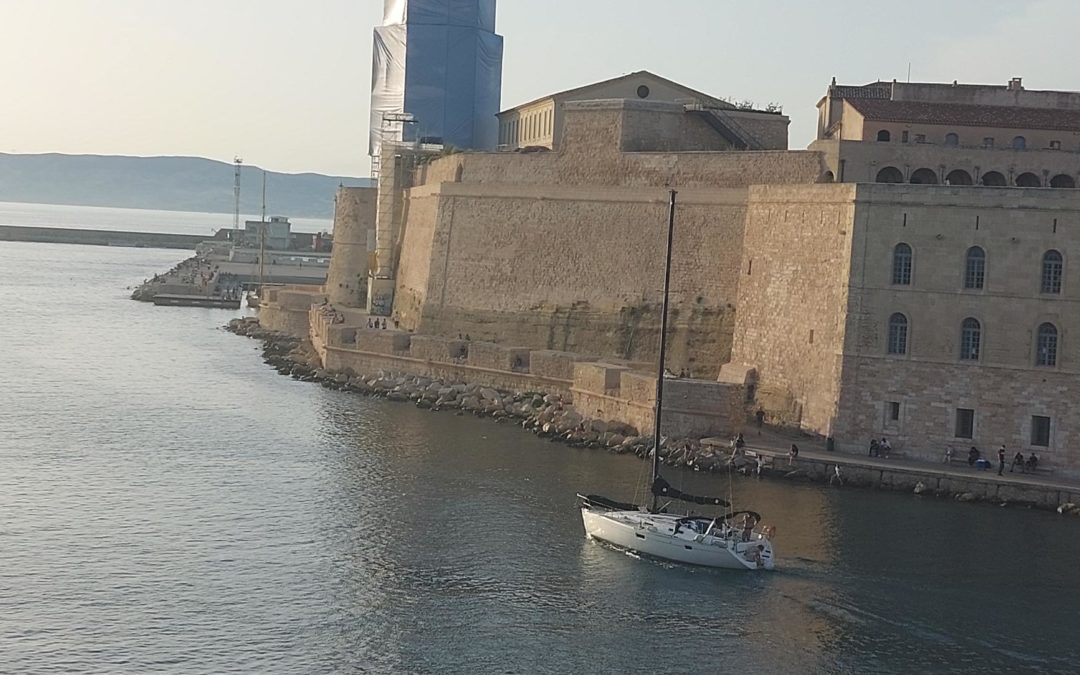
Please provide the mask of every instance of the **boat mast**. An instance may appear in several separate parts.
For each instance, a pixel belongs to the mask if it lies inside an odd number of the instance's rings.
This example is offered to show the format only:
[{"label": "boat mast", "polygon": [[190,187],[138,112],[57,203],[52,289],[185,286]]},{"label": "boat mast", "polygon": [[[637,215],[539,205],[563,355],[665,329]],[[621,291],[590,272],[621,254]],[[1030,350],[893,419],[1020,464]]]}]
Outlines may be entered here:
[{"label": "boat mast", "polygon": [[656,512],[658,498],[652,488],[659,476],[662,408],[664,375],[666,362],[666,344],[669,298],[676,199],[677,191],[673,189],[669,191],[669,204],[665,270],[658,364],[654,418],[654,436],[650,490],[652,494],[651,511]]},{"label": "boat mast", "polygon": [[259,290],[260,294],[264,279],[265,249],[266,223],[266,173],[264,169],[262,172],[262,198],[260,230],[260,244],[259,267]]}]

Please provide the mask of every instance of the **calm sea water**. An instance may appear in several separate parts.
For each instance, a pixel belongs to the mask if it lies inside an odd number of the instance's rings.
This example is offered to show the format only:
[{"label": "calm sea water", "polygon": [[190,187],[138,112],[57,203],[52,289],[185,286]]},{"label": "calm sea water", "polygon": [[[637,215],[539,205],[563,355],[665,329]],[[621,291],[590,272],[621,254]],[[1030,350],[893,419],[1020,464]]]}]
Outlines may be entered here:
[{"label": "calm sea water", "polygon": [[0,673],[152,673],[509,673],[1076,672],[1080,653],[1080,523],[1022,509],[958,505],[910,496],[674,473],[673,482],[707,491],[732,491],[738,505],[760,509],[778,528],[779,570],[767,576],[707,570],[643,560],[585,540],[573,496],[582,489],[630,498],[644,476],[641,461],[549,443],[505,425],[334,392],[279,376],[261,362],[255,342],[223,332],[230,311],[156,307],[127,300],[125,288],[177,262],[182,252],[0,242],[0,348]]}]

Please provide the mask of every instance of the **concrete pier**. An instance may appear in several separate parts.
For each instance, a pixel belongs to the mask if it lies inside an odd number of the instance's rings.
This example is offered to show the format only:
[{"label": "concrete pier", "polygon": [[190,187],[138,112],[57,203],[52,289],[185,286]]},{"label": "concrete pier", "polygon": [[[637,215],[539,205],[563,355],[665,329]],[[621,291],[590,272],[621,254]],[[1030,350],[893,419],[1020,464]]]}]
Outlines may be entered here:
[{"label": "concrete pier", "polygon": [[194,250],[199,243],[209,238],[204,235],[196,235],[161,233],[48,227],[35,227],[0,225],[0,241],[12,241],[129,247],[148,248],[168,248]]}]

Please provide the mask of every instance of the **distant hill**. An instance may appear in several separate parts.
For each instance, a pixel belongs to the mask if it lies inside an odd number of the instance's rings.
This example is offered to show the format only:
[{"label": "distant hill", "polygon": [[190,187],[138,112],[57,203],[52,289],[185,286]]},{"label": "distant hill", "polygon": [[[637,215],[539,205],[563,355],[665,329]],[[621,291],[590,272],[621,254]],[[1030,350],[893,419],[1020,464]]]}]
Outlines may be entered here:
[{"label": "distant hill", "polygon": [[[195,157],[148,157],[47,154],[0,154],[0,201],[230,213],[234,211],[234,166],[229,163]],[[267,213],[293,217],[332,218],[334,193],[339,184],[361,186],[372,184],[369,178],[329,176],[314,173],[288,174],[267,171]],[[256,166],[244,165],[241,175],[241,211],[252,215],[261,209],[262,172]]]}]

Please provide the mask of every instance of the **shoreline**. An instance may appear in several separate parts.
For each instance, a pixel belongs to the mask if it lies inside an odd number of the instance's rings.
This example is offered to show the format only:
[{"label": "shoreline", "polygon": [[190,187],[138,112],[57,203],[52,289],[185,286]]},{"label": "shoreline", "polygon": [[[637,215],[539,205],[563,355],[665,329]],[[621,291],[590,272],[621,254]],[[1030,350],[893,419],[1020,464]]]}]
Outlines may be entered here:
[{"label": "shoreline", "polygon": [[[381,370],[375,373],[335,372],[323,368],[312,342],[261,327],[254,316],[230,320],[226,331],[261,341],[263,361],[282,374],[331,389],[415,404],[419,408],[492,418],[498,423],[513,422],[538,436],[574,447],[606,450],[615,454],[631,453],[642,459],[650,458],[652,440],[625,423],[588,418],[580,414],[563,394],[539,391],[515,392],[478,383],[452,382],[432,377]],[[745,453],[732,454],[725,439],[711,438],[698,439],[665,437],[660,446],[661,460],[666,466],[711,472],[730,469],[744,476],[833,485],[838,469],[843,486],[900,492],[961,502],[1018,506],[1080,517],[1080,486],[1043,484],[956,473],[949,470],[890,460],[870,462],[854,455],[805,451],[788,464],[786,451],[748,444]]]}]

